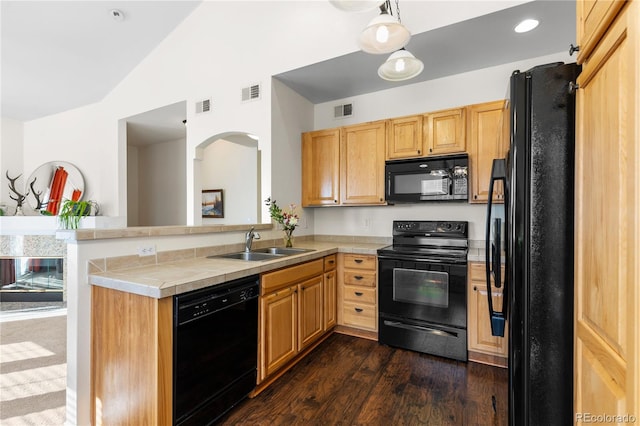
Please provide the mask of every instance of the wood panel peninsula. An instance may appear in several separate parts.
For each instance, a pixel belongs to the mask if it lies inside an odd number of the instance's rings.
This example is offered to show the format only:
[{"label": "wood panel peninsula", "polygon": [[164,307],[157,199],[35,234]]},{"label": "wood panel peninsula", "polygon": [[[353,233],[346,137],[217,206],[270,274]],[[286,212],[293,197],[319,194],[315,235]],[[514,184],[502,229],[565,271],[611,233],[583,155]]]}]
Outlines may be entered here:
[{"label": "wood panel peninsula", "polygon": [[[175,251],[172,256],[158,251],[158,264],[129,264],[117,258],[96,261],[106,270],[98,271],[90,263],[91,307],[91,424],[146,424],[169,425],[173,423],[173,365],[174,295],[209,287],[251,275],[259,275],[261,279],[258,328],[258,381],[254,394],[259,393],[323,341],[339,326],[340,332],[375,339],[375,334],[351,324],[341,324],[341,317],[337,312],[337,290],[343,277],[335,272],[341,267],[338,253],[375,257],[377,249],[389,243],[384,239],[374,242],[350,242],[316,241],[310,237],[297,239],[297,246],[311,251],[264,261],[246,261],[207,256],[232,251],[230,246]],[[159,259],[172,259],[165,263]],[[281,333],[283,326],[288,333]]]}]

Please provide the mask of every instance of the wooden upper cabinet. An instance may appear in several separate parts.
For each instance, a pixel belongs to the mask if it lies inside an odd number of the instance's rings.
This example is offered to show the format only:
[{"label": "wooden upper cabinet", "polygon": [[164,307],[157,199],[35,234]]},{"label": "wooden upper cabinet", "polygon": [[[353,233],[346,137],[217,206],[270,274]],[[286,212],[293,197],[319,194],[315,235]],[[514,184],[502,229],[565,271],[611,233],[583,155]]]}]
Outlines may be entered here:
[{"label": "wooden upper cabinet", "polygon": [[577,59],[577,63],[581,64],[590,56],[599,40],[600,40],[613,21],[616,16],[624,5],[626,1],[620,0],[578,0],[576,3],[576,26],[577,32],[576,39],[580,49]]},{"label": "wooden upper cabinet", "polygon": [[[501,100],[468,106],[468,125],[467,132],[469,143],[469,160],[472,188],[469,202],[474,203],[486,203],[488,199],[490,178],[493,159],[505,158],[509,145],[509,121],[507,101]],[[501,182],[497,182],[495,188],[493,202],[502,202],[504,197]]]},{"label": "wooden upper cabinet", "polygon": [[437,155],[459,153],[465,152],[466,148],[466,133],[465,108],[458,108],[448,110],[438,111],[424,115],[423,126],[424,149],[427,155]]},{"label": "wooden upper cabinet", "polygon": [[342,205],[367,204],[384,204],[384,180],[386,120],[345,127],[341,128],[340,152],[340,192]]},{"label": "wooden upper cabinet", "polygon": [[303,133],[302,138],[302,206],[336,205],[340,202],[339,187],[339,178],[340,170],[339,166],[340,152],[340,128]]},{"label": "wooden upper cabinet", "polygon": [[387,128],[386,159],[389,160],[418,157],[425,155],[423,145],[423,116],[419,115],[411,116],[392,119],[388,121]]}]

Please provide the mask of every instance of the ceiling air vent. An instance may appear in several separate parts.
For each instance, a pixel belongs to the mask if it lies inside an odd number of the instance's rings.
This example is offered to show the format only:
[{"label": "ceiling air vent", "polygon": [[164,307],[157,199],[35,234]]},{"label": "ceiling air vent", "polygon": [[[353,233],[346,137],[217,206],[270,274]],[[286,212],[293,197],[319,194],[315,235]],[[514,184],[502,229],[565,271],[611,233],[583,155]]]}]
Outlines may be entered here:
[{"label": "ceiling air vent", "polygon": [[347,104],[339,105],[334,107],[334,118],[342,118],[349,117],[353,115],[353,106],[352,102]]},{"label": "ceiling air vent", "polygon": [[260,99],[261,95],[261,91],[260,84],[254,84],[247,87],[243,88],[242,89],[242,102]]},{"label": "ceiling air vent", "polygon": [[200,101],[196,102],[196,114],[201,113],[209,112],[211,109],[211,99],[207,99]]}]

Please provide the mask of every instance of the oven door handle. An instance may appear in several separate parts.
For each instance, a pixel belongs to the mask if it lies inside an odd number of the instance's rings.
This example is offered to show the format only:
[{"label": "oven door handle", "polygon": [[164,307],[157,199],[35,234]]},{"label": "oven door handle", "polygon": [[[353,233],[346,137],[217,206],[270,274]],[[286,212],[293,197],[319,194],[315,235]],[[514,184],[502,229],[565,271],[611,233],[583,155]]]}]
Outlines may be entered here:
[{"label": "oven door handle", "polygon": [[435,334],[440,336],[451,337],[458,337],[457,333],[447,331],[433,328],[429,327],[413,325],[403,323],[395,321],[384,320],[384,325],[392,327],[400,328],[410,330],[417,330],[427,332],[431,334]]},{"label": "oven door handle", "polygon": [[[503,188],[506,188],[506,168],[504,159],[494,159],[493,161],[487,201],[487,216],[485,242],[485,260],[487,291],[488,306],[492,335],[495,336],[504,337],[507,304],[503,302],[502,311],[496,311],[493,309],[492,288],[492,275],[497,289],[501,287],[501,264],[500,233],[501,222],[499,218],[495,218],[495,224],[494,229],[497,234],[496,243],[494,244],[491,238],[492,210],[492,203],[494,186],[494,182],[498,180],[503,180]],[[506,294],[506,279],[504,293]]]},{"label": "oven door handle", "polygon": [[378,253],[377,258],[379,259],[403,261],[426,262],[433,264],[458,265],[466,265],[467,261],[466,257],[462,258],[454,259],[447,259],[427,258],[408,256],[399,256],[387,255]]}]

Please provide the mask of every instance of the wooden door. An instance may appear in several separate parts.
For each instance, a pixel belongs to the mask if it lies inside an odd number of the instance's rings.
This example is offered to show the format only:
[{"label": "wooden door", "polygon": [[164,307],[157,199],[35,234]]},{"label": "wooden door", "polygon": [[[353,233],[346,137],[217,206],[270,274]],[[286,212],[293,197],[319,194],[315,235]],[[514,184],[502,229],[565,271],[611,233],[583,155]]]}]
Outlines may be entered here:
[{"label": "wooden door", "polygon": [[419,157],[423,155],[423,118],[420,114],[415,116],[403,117],[389,120],[388,127],[387,144],[387,152],[386,159],[389,160],[415,157]]},{"label": "wooden door", "polygon": [[298,285],[298,350],[300,351],[324,333],[323,323],[323,300],[324,296],[323,287],[323,276],[319,275],[303,282]]},{"label": "wooden door", "polygon": [[458,108],[448,110],[433,112],[425,115],[423,135],[425,139],[425,146],[427,150],[427,155],[437,155],[459,153],[464,153],[466,150],[466,133],[465,108]]},{"label": "wooden door", "polygon": [[[583,65],[578,81],[580,88],[577,92],[575,270],[575,408],[577,422],[585,422],[587,415],[629,416],[635,416],[635,422],[640,420],[640,140],[640,102],[639,85],[640,67],[638,58],[640,51],[640,3],[634,1],[628,3]],[[618,419],[625,417],[612,417],[603,423],[621,424],[630,422]]]},{"label": "wooden door", "polygon": [[[508,133],[508,110],[506,101],[502,100],[468,106],[468,126],[467,131],[469,143],[469,157],[471,181],[471,203],[486,203],[488,199],[490,178],[493,159],[505,158],[509,146]],[[494,192],[494,202],[503,202],[502,182],[498,182]]]},{"label": "wooden door", "polygon": [[386,121],[371,122],[342,128],[340,144],[340,194],[342,204],[350,205],[361,204],[384,204],[384,181]]},{"label": "wooden door", "polygon": [[302,206],[338,205],[340,198],[339,193],[340,129],[332,129],[309,132],[302,134]]},{"label": "wooden door", "polygon": [[285,364],[297,354],[297,309],[296,286],[277,291],[261,298],[261,344],[261,369],[260,376],[261,380],[273,373]]},{"label": "wooden door", "polygon": [[616,15],[624,5],[625,0],[577,0],[576,5],[577,23],[576,21],[577,37],[576,39],[580,48],[578,56],[578,63],[582,63],[585,58],[589,57],[598,42],[601,38]]},{"label": "wooden door", "polygon": [[324,304],[323,327],[326,332],[337,324],[337,272],[333,270],[328,272],[324,273]]}]

